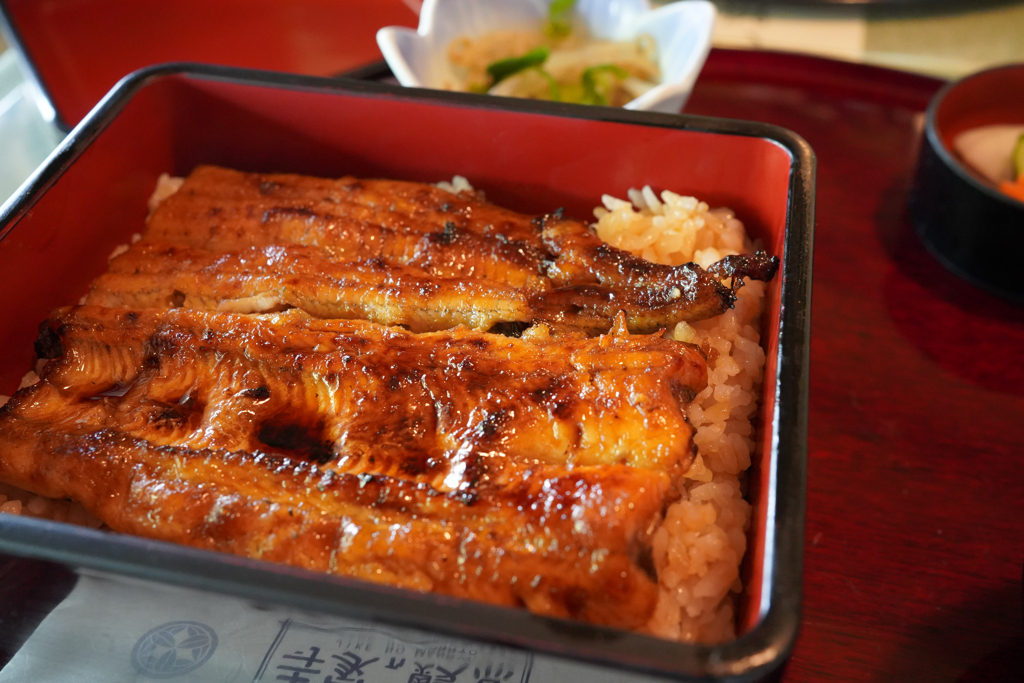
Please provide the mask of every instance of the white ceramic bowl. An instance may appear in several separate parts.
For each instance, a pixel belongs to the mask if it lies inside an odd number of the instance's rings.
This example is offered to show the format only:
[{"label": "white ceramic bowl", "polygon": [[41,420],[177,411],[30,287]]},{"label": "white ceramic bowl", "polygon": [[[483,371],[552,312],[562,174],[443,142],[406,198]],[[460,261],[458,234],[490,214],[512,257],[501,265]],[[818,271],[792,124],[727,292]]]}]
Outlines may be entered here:
[{"label": "white ceramic bowl", "polygon": [[[662,83],[625,105],[629,109],[677,113],[683,108],[708,54],[715,15],[714,5],[705,0],[684,0],[653,9],[647,0],[578,0],[574,10],[583,20],[591,34],[600,39],[624,40],[646,33],[655,38]],[[545,20],[550,0],[424,0],[417,30],[401,27],[385,27],[377,33],[377,42],[394,75],[402,85],[410,87],[441,88],[440,83],[455,81],[446,53],[449,43],[459,36],[476,36],[490,31],[537,27]]]}]

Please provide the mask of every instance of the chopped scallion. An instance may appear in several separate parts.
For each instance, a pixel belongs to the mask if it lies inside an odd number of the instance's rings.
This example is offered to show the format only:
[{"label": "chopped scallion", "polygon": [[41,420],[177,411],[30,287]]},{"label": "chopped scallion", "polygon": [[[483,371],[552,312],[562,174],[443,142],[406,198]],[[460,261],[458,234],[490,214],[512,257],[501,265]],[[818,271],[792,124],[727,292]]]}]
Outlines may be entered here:
[{"label": "chopped scallion", "polygon": [[540,67],[536,67],[537,72],[547,80],[549,89],[549,98],[553,101],[561,101],[561,89],[556,79],[547,71]]},{"label": "chopped scallion", "polygon": [[546,61],[550,53],[550,49],[544,45],[517,57],[508,58],[496,61],[487,66],[486,70],[493,80],[488,89],[499,83],[507,78],[532,67],[538,67]]},{"label": "chopped scallion", "polygon": [[549,6],[548,19],[545,23],[543,31],[546,35],[552,38],[563,38],[568,36],[573,29],[568,17],[577,0],[553,0]]},{"label": "chopped scallion", "polygon": [[581,103],[596,105],[609,105],[608,94],[612,84],[606,79],[601,78],[602,74],[610,74],[619,79],[625,79],[629,77],[629,73],[617,65],[611,64],[605,64],[587,68],[583,73],[581,78],[583,90]]}]

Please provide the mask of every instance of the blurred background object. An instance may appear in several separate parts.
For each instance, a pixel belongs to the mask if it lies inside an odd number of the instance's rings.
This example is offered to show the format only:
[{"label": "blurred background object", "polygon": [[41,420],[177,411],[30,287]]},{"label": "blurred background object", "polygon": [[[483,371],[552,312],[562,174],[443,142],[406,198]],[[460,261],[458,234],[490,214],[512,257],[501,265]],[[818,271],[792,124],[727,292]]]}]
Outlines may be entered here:
[{"label": "blurred background object", "polygon": [[46,121],[20,68],[14,50],[6,50],[0,56],[0,149],[4,150],[0,156],[0,203],[6,200],[41,163],[63,138],[64,134],[51,123]]},{"label": "blurred background object", "polygon": [[946,78],[955,78],[996,65],[1024,61],[1024,2],[977,0],[954,2],[950,0],[863,0],[846,3],[808,0],[783,2],[740,0],[714,0],[720,16],[712,44],[717,47],[791,51],[871,64]]},{"label": "blurred background object", "polygon": [[[714,47],[792,52],[876,65],[944,78],[955,78],[996,65],[1024,61],[1024,0],[782,0],[713,0],[719,12],[713,40]],[[61,53],[51,58],[60,78],[110,71],[107,78],[112,86],[117,57],[96,54],[95,45],[110,45],[112,50],[134,45],[143,52],[135,60],[160,61],[216,59],[240,66],[275,68],[268,60],[285,59],[277,68],[321,69],[315,75],[322,75],[328,61],[310,56],[309,51],[325,41],[337,19],[324,16],[318,27],[297,31],[294,24],[321,4],[296,2],[291,10],[267,10],[277,18],[266,22],[249,15],[242,38],[209,42],[218,29],[204,24],[183,40],[181,54],[163,54],[170,50],[166,22],[154,22],[159,39],[108,43],[107,35],[96,40],[78,32],[52,50]],[[63,139],[64,133],[50,121],[54,116],[26,78],[25,70],[10,47],[0,38],[0,141],[5,153],[0,156],[0,200],[6,199]],[[348,6],[359,18],[339,29],[339,35],[356,30],[367,35],[326,48],[338,66],[365,54],[369,60],[381,57],[375,53],[373,17],[380,13],[380,26],[401,22],[415,26],[419,0],[399,0],[376,4],[363,0]],[[66,17],[52,16],[60,5],[24,5],[29,15],[50,22],[40,36],[81,24],[72,14],[86,10],[84,2],[65,6]],[[88,89],[87,99],[96,98],[109,86],[82,88],[70,98],[76,103],[68,122],[75,123],[93,102],[78,102]],[[275,48],[273,41],[252,32],[291,28]],[[210,17],[231,16],[229,1],[207,7]],[[224,50],[250,47],[261,43],[265,49],[243,55],[227,55]],[[111,26],[122,26],[136,15],[131,13],[111,19]],[[139,65],[130,62],[122,70],[126,73]],[[166,11],[173,13],[173,3],[165,3]],[[296,46],[299,34],[309,38]],[[174,24],[185,31],[190,24]],[[7,3],[9,11],[19,3]]]}]

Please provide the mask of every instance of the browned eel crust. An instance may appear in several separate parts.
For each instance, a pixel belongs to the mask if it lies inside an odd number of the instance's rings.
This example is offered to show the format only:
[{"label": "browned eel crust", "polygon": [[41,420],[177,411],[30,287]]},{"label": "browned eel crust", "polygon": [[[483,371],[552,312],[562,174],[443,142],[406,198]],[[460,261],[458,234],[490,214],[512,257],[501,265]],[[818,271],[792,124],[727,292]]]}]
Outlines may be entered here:
[{"label": "browned eel crust", "polygon": [[0,479],[43,495],[75,499],[117,531],[506,605],[524,604],[536,612],[628,628],[643,627],[655,605],[658,587],[645,569],[646,538],[673,496],[672,482],[693,460],[692,432],[683,413],[685,402],[707,382],[704,358],[698,348],[650,335],[548,336],[537,330],[520,339],[462,329],[420,334],[360,321],[320,320],[294,310],[260,317],[189,310],[119,309],[85,306],[57,311],[44,326],[39,349],[52,356],[38,384],[18,392],[0,411]]}]

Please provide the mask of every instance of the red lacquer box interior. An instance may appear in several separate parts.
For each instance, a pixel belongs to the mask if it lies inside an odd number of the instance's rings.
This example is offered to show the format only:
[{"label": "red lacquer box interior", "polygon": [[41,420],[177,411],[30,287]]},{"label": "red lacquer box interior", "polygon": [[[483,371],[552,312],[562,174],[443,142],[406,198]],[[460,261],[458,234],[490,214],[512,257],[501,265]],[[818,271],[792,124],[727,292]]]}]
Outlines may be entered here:
[{"label": "red lacquer box interior", "polygon": [[463,174],[496,204],[538,215],[563,206],[569,215],[586,220],[604,192],[623,197],[629,187],[669,188],[736,211],[754,237],[781,260],[781,270],[770,286],[762,329],[767,359],[758,426],[759,444],[750,482],[750,499],[755,506],[744,573],[746,592],[740,611],[739,639],[722,645],[697,646],[539,617],[526,612],[396,590],[222,555],[34,519],[0,515],[0,550],[351,616],[457,634],[628,669],[679,676],[750,679],[777,665],[792,644],[798,622],[803,524],[814,159],[806,143],[788,131],[764,124],[562,105],[192,65],[169,65],[138,72],[112,92],[60,146],[45,166],[0,211],[0,291],[0,394],[11,394],[34,361],[33,345],[38,325],[52,308],[76,302],[106,266],[108,254],[144,227],[148,198],[160,173],[187,175],[196,164],[214,164],[255,172],[291,172],[330,177],[350,175],[434,182]]}]

